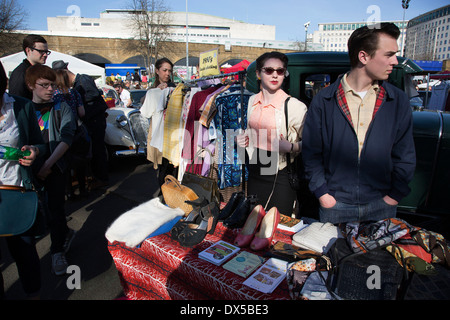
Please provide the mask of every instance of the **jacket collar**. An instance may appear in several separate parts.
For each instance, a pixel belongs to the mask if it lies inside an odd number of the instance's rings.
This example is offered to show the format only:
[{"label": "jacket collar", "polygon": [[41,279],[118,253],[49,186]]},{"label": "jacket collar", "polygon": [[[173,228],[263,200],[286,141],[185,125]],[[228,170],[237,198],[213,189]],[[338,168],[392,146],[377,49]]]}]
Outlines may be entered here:
[{"label": "jacket collar", "polygon": [[[344,75],[345,74],[341,74],[336,81],[327,88],[323,89],[324,93],[324,97],[327,99],[332,99],[336,94],[337,89],[338,91],[339,85]],[[394,96],[393,90],[394,92],[394,90],[392,86],[387,85],[388,82],[386,81],[379,80],[378,82],[379,86],[383,87],[386,91],[386,98],[388,99]],[[325,90],[328,89],[330,90]]]}]

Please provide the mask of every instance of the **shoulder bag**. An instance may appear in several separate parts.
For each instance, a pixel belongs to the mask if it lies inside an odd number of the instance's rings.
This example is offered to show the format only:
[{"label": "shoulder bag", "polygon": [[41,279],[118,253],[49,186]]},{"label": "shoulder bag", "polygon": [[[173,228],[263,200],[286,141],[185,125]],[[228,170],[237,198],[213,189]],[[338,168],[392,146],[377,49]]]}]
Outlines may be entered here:
[{"label": "shoulder bag", "polygon": [[0,236],[10,236],[22,234],[31,228],[35,222],[38,209],[38,196],[36,191],[32,190],[27,190],[23,187],[7,185],[0,185]]},{"label": "shoulder bag", "polygon": [[[291,155],[288,151],[286,154],[287,167],[288,175],[289,182],[293,190],[298,191],[300,188],[300,181],[298,173],[296,169],[297,165],[298,158],[297,156],[293,163],[291,163],[290,158]],[[288,118],[288,103],[290,99],[290,97],[288,97],[285,101],[285,118],[287,137],[289,133]]]},{"label": "shoulder bag", "polygon": [[[188,170],[184,172],[181,184],[190,188],[200,197],[204,197],[208,202],[213,202],[219,203],[220,199],[220,195],[216,179],[213,178],[213,172],[214,168],[213,163],[213,158],[212,154],[210,150],[205,148],[199,151],[194,158]],[[211,161],[210,168],[208,176],[203,176],[189,171],[194,169],[194,160],[204,151],[209,153]]]}]

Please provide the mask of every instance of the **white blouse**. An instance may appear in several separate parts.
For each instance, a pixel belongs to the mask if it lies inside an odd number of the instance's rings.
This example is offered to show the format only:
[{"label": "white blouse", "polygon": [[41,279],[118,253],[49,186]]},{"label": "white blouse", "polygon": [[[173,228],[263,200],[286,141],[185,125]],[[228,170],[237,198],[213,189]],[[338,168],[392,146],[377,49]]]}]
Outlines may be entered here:
[{"label": "white blouse", "polygon": [[[0,122],[0,145],[9,146],[16,148],[20,148],[23,146],[19,146],[19,132],[18,125],[13,108],[15,100],[5,92],[3,99],[3,106],[0,111],[4,118]],[[22,186],[22,181],[20,171],[20,165],[18,161],[11,161],[0,159],[0,185],[11,185]]]}]

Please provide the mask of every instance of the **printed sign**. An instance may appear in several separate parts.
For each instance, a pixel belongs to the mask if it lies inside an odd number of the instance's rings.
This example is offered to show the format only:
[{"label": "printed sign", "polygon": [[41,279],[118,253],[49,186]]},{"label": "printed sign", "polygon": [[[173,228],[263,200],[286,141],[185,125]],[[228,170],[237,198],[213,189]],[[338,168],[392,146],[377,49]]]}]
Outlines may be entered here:
[{"label": "printed sign", "polygon": [[199,77],[203,77],[207,76],[218,75],[220,74],[218,62],[218,49],[214,49],[214,50],[207,51],[200,54],[199,61]]}]

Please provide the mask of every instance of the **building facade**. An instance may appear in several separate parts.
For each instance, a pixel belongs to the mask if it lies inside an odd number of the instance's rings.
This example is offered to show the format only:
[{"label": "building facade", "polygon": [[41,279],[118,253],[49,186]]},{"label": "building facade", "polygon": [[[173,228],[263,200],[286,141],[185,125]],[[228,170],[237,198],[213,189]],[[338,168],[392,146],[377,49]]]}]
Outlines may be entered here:
[{"label": "building facade", "polygon": [[[189,13],[186,20],[186,12],[168,12],[167,25],[168,32],[166,41],[185,42],[187,36],[190,43],[216,44],[223,45],[227,48],[235,45],[273,48],[277,49],[296,50],[296,43],[289,41],[279,41],[275,40],[276,27],[271,25],[251,24],[236,20],[198,13]],[[47,17],[48,35],[89,37],[130,39],[135,37],[130,17],[133,11],[117,9],[108,9],[100,13],[100,18],[86,18],[74,16]],[[186,34],[186,22],[188,22],[188,33]]]},{"label": "building facade", "polygon": [[405,48],[405,56],[415,60],[427,60],[442,61],[450,58],[450,5],[425,13],[409,21],[406,35]]},{"label": "building facade", "polygon": [[[347,42],[349,38],[353,31],[363,26],[367,25],[367,22],[344,22],[342,23],[319,23],[319,30],[314,32],[313,37],[313,42],[318,43],[322,45],[324,51],[330,51],[347,52]],[[398,26],[401,31],[401,34],[398,40],[399,49],[401,48],[402,38],[404,43],[404,38],[407,22],[399,21],[390,21]]]}]

